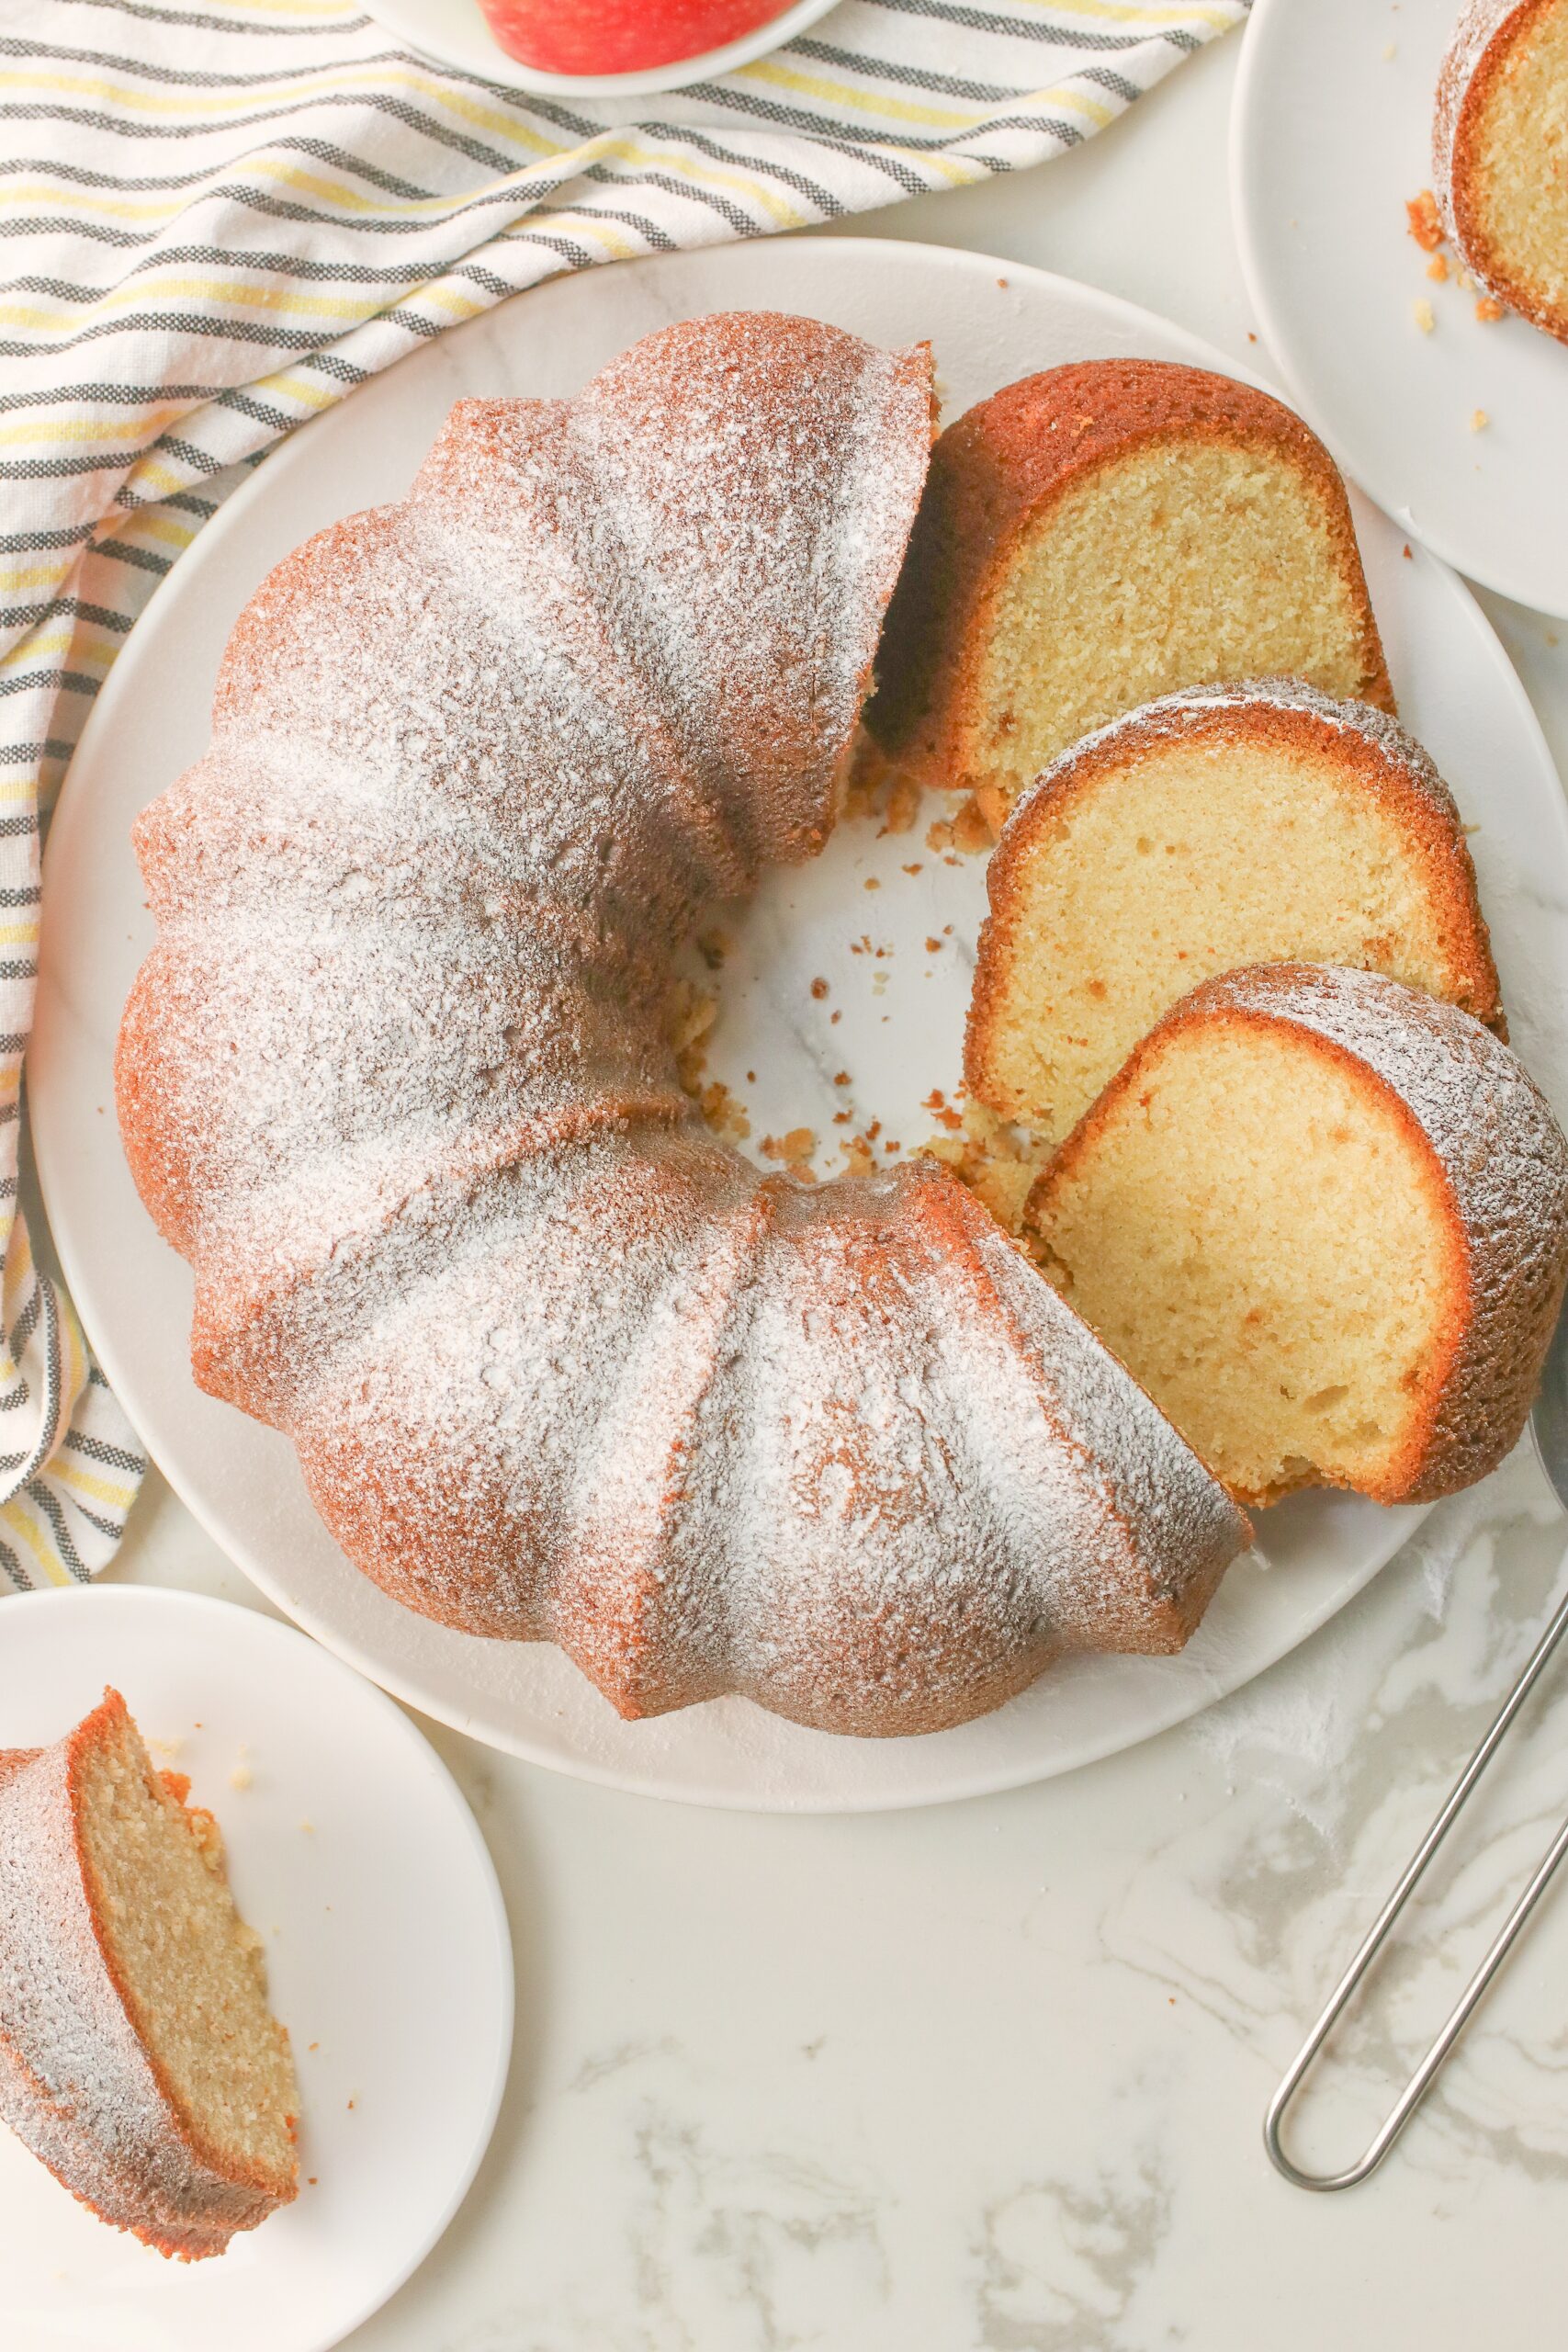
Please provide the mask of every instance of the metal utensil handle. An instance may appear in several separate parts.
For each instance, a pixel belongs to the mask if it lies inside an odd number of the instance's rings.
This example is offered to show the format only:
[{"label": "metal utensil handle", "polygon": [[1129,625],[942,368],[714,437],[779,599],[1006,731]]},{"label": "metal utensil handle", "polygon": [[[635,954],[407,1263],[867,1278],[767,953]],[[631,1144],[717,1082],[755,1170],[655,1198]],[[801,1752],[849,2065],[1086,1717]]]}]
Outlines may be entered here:
[{"label": "metal utensil handle", "polygon": [[1568,1849],[1568,1822],[1563,1826],[1386,2120],[1357,2165],[1335,2175],[1315,2175],[1300,2169],[1281,2148],[1280,2131],[1285,2113],[1331,2030],[1379,1951],[1404,1906],[1568,1627],[1568,1599],[1563,1598],[1510,1693],[1331,1996],[1271,2101],[1264,2123],[1264,2143],[1270,2160],[1286,2179],[1304,2189],[1329,2191],[1349,2188],[1367,2178],[1389,2152],[1433,2081],[1492,1982]]}]

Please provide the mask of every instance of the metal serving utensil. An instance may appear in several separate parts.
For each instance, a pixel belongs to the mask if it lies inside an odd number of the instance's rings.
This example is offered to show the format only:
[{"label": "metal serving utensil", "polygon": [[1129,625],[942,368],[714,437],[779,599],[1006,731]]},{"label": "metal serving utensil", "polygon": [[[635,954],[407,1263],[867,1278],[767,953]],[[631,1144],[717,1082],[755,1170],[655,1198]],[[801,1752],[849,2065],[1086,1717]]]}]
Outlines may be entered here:
[{"label": "metal serving utensil", "polygon": [[[1333,2191],[1356,2186],[1374,2172],[1400,2136],[1488,1990],[1568,1849],[1568,1826],[1565,1822],[1379,2132],[1358,2162],[1339,2173],[1322,2175],[1304,2171],[1284,2152],[1280,2134],[1286,2112],[1327,2038],[1382,1947],[1403,1908],[1568,1629],[1567,1595],[1559,1605],[1505,1702],[1340,1979],[1271,2100],[1264,2123],[1264,2147],[1284,2178],[1304,2190]],[[1539,1460],[1560,1501],[1568,1509],[1568,1311],[1566,1306],[1554,1332],[1530,1426]]]}]

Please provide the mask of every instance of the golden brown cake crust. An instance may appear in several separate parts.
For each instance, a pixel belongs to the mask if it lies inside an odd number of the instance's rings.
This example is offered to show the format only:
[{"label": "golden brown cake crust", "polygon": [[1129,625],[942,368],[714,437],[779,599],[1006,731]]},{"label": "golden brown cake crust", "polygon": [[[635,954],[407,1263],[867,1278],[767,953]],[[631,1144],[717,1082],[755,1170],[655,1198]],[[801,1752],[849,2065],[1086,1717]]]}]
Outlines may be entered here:
[{"label": "golden brown cake crust", "polygon": [[1459,18],[1439,71],[1433,125],[1433,171],[1435,190],[1444,222],[1465,266],[1494,299],[1555,338],[1568,342],[1568,310],[1512,274],[1496,253],[1480,213],[1480,127],[1486,105],[1518,47],[1542,20],[1561,6],[1561,0],[1471,0]]},{"label": "golden brown cake crust", "polygon": [[297,2182],[245,2169],[206,2143],[140,2029],[130,1992],[117,1963],[100,1893],[81,1830],[83,1777],[94,1750],[113,1741],[128,1718],[124,1699],[111,1688],[98,1706],[50,1749],[0,1752],[0,2116],[71,2193],[102,2219],[169,2256],[189,2261],[222,2253],[234,2233],[254,2228],[297,2194]]},{"label": "golden brown cake crust", "polygon": [[1266,1030],[1282,1023],[1393,1114],[1409,1136],[1418,1179],[1436,1194],[1450,1249],[1450,1293],[1435,1327],[1430,1367],[1412,1407],[1408,1430],[1382,1483],[1362,1489],[1382,1503],[1431,1501],[1472,1485],[1500,1464],[1521,1436],[1568,1281],[1568,1148],[1549,1105],[1512,1051],[1466,1013],[1381,975],[1297,963],[1247,967],[1200,985],[1151,1030],[1055,1156],[1032,1193],[1026,1221],[1038,1232],[1048,1223],[1052,1193],[1088,1159],[1117,1105],[1137,1089],[1173,1038],[1205,1023]]},{"label": "golden brown cake crust", "polygon": [[964,1047],[964,1080],[971,1093],[1006,1115],[1024,1115],[1015,1105],[996,1100],[988,1071],[1008,1012],[1009,958],[1013,938],[1030,905],[1024,874],[1031,855],[1066,812],[1145,750],[1176,741],[1208,746],[1238,738],[1283,751],[1330,752],[1340,770],[1393,814],[1422,873],[1457,983],[1454,1001],[1506,1041],[1507,1026],[1474,871],[1453,798],[1427,753],[1397,721],[1372,707],[1343,704],[1293,680],[1269,679],[1197,690],[1160,699],[1094,732],[1057,759],[1014,807],[987,870],[990,913],[980,936]]},{"label": "golden brown cake crust", "polygon": [[1327,452],[1302,420],[1280,402],[1236,379],[1172,362],[1106,358],[1066,365],[1010,385],[957,419],[940,435],[903,573],[889,611],[867,723],[889,755],[926,779],[972,789],[958,751],[961,723],[976,690],[987,607],[1018,533],[1076,483],[1108,463],[1163,440],[1200,440],[1276,453],[1287,458],[1321,498],[1336,561],[1355,599],[1361,667],[1357,697],[1384,710],[1395,707],[1381,641],[1368,598],[1345,487]]}]

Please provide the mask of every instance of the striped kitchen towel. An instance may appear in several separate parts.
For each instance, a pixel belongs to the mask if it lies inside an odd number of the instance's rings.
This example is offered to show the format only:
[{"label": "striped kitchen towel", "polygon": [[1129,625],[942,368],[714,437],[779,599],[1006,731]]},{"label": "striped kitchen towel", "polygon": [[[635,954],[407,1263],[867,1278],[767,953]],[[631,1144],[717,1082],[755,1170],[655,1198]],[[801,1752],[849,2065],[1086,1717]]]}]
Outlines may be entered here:
[{"label": "striped kitchen towel", "polygon": [[1241,19],[1248,0],[848,0],[799,40],[724,79],[649,99],[579,105],[525,96],[408,55],[349,0],[0,0],[0,226],[10,264],[0,289],[0,1590],[85,1577],[112,1555],[139,1484],[142,1459],[58,1287],[35,1272],[17,1199],[19,1078],[34,987],[40,827],[93,697],[148,594],[231,488],[278,438],[431,336],[547,277],[593,264],[809,225],[1034,164],[1093,135],[1191,51]]}]

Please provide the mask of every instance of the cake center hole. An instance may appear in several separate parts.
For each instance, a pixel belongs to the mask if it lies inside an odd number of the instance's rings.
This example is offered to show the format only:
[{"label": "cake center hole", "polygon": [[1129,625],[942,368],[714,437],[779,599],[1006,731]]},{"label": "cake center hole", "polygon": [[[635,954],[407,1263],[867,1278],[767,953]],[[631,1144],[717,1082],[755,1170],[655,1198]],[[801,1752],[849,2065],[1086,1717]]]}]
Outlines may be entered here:
[{"label": "cake center hole", "polygon": [[682,1075],[713,1128],[765,1169],[787,1168],[809,1181],[896,1166],[931,1138],[961,1133],[963,1043],[979,929],[986,911],[985,875],[990,840],[956,795],[883,785],[873,790],[852,787],[846,810],[819,856],[801,865],[769,868],[754,899],[720,904],[705,914],[681,956]]}]

